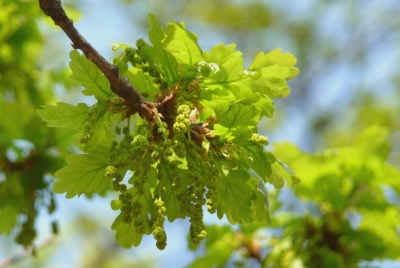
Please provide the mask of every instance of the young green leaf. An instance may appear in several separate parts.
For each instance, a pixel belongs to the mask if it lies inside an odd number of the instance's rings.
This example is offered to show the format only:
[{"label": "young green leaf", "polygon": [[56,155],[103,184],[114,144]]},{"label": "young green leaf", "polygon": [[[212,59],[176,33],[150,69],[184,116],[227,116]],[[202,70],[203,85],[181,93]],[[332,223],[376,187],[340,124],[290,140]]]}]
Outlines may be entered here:
[{"label": "young green leaf", "polygon": [[215,63],[219,65],[221,65],[227,61],[233,58],[239,58],[243,57],[241,52],[236,50],[236,44],[232,44],[225,46],[224,43],[219,43],[221,44],[216,45],[212,48],[210,52],[206,51],[204,51],[203,56],[204,56],[204,60],[211,63]]},{"label": "young green leaf", "polygon": [[242,126],[256,126],[258,122],[256,115],[258,114],[258,110],[252,105],[246,105],[239,103],[231,105],[225,113],[218,117],[218,120],[220,124],[228,128],[234,128]]},{"label": "young green leaf", "polygon": [[53,176],[59,179],[53,184],[53,189],[57,194],[66,193],[66,198],[70,198],[83,193],[89,193],[92,191],[100,192],[106,189],[107,185],[110,183],[110,179],[105,177],[105,171],[108,165],[108,160],[110,152],[109,148],[99,144],[91,149],[88,154],[75,154],[66,157],[67,166],[57,171]]},{"label": "young green leaf", "polygon": [[64,127],[68,126],[74,129],[80,127],[87,120],[88,116],[88,111],[89,107],[84,103],[80,103],[76,106],[71,105],[66,103],[58,102],[56,106],[48,105],[41,105],[42,109],[38,109],[37,112],[42,118],[43,121],[48,122],[47,126],[52,127]]},{"label": "young green leaf", "polygon": [[242,57],[232,57],[228,59],[228,60],[221,64],[217,63],[219,67],[219,71],[215,74],[204,79],[204,83],[206,87],[213,88],[218,88],[227,84],[237,82],[247,77],[244,74],[244,63]]},{"label": "young green leaf", "polygon": [[289,68],[284,67],[280,67],[277,65],[273,65],[261,69],[256,72],[262,73],[261,74],[260,78],[251,80],[254,85],[253,89],[270,97],[275,98],[281,98],[286,96],[290,93],[290,89],[287,85],[286,81],[290,75]]},{"label": "young green leaf", "polygon": [[217,88],[215,89],[210,89],[202,90],[200,93],[199,97],[199,101],[201,104],[205,109],[205,113],[207,113],[207,115],[211,115],[215,113],[216,116],[219,117],[229,109],[229,105],[234,101],[235,101],[235,96],[231,93],[228,91],[221,89]]},{"label": "young green leaf", "polygon": [[213,132],[214,135],[220,136],[220,140],[226,141],[230,141],[236,138],[236,136],[234,136],[231,130],[231,129],[225,127],[219,124],[215,124]]},{"label": "young green leaf", "polygon": [[116,235],[115,236],[116,240],[123,248],[130,249],[133,245],[136,247],[140,245],[143,235],[144,234],[138,234],[134,225],[134,222],[127,224],[122,221],[122,218],[120,214],[115,220],[111,227],[112,230],[116,231]]},{"label": "young green leaf", "polygon": [[107,79],[94,63],[88,60],[85,56],[86,55],[82,55],[77,51],[73,49],[70,53],[71,62],[70,63],[70,67],[73,73],[70,77],[73,81],[84,86],[85,88],[81,93],[88,96],[93,95],[97,98],[103,98],[112,96],[112,93],[110,89],[109,83]]},{"label": "young green leaf", "polygon": [[241,143],[242,148],[238,154],[240,158],[239,157],[239,162],[247,168],[251,168],[266,182],[268,177],[272,175],[271,165],[275,160],[275,156],[270,152],[265,150],[262,145],[253,141],[245,141],[242,145]]},{"label": "young green leaf", "polygon": [[[85,144],[81,144],[79,148],[82,151],[86,152],[90,151],[94,147],[95,147],[99,144],[106,146],[110,146],[111,142],[115,137],[110,129],[114,129],[111,121],[111,117],[118,118],[118,116],[111,113],[106,110],[101,110],[96,116],[97,120],[95,124],[92,128],[94,134],[89,142]],[[79,138],[81,138],[82,134],[78,134]]]},{"label": "young green leaf", "polygon": [[[234,97],[234,103],[239,103],[251,105],[257,103],[266,97],[256,92],[262,92],[263,88],[261,85],[254,83],[255,80],[250,78],[244,71],[244,66],[241,52],[235,51],[235,45],[224,46],[222,43],[212,48],[210,52],[204,52],[204,57],[206,61],[216,63],[220,69],[212,76],[205,78],[201,86],[207,88],[213,92],[216,90],[232,93]],[[264,107],[260,113],[261,114],[266,114],[271,115],[269,107],[267,111]],[[226,110],[227,104],[221,106]],[[261,72],[257,79],[261,78]],[[284,85],[286,85],[286,81],[284,81]]]},{"label": "young green leaf", "polygon": [[182,66],[184,70],[187,70],[195,64],[203,59],[201,50],[197,43],[197,35],[194,34],[186,30],[181,24],[177,23],[169,23],[165,32],[166,36],[162,42],[164,49],[172,53],[175,57],[178,63]]},{"label": "young green leaf", "polygon": [[300,183],[301,181],[299,177],[284,163],[278,159],[276,159],[276,162],[279,163],[280,167],[290,175],[290,179],[285,176],[284,177],[288,183],[289,183],[293,186],[294,186]]},{"label": "young green leaf", "polygon": [[284,176],[282,170],[277,162],[276,162],[271,165],[272,171],[272,173],[268,180],[269,183],[273,184],[276,189],[281,189],[284,185]]},{"label": "young green leaf", "polygon": [[244,74],[244,65],[241,52],[235,50],[235,45],[234,44],[226,46],[222,43],[213,47],[210,52],[204,51],[204,60],[208,62],[217,64],[219,68],[218,72],[212,76],[208,77],[204,79],[203,86],[212,89],[219,88],[223,89],[230,84],[241,80],[247,78]]},{"label": "young green leaf", "polygon": [[155,94],[159,94],[161,92],[160,91],[157,85],[152,81],[153,79],[147,74],[143,73],[143,71],[139,69],[135,68],[130,68],[125,74],[125,75],[130,81],[132,85],[138,89],[141,94],[146,94],[148,95],[147,99],[150,101],[155,101]]},{"label": "young green leaf", "polygon": [[256,195],[256,199],[252,201],[252,206],[253,216],[256,221],[260,222],[267,221],[269,225],[271,223],[270,214],[270,207],[268,193],[265,183],[261,177],[252,169],[250,167],[249,172],[253,178],[251,178],[248,182],[248,183],[253,189],[257,189],[257,191],[255,191]]},{"label": "young green leaf", "polygon": [[262,68],[274,65],[275,64],[279,66],[280,67],[288,67],[291,74],[288,78],[289,79],[296,77],[299,73],[299,72],[298,68],[292,67],[296,64],[297,60],[292,54],[288,53],[284,53],[280,54],[281,50],[282,49],[278,48],[264,55],[263,51],[258,54],[249,68],[249,71],[255,71]]},{"label": "young green leaf", "polygon": [[236,223],[240,221],[246,222],[248,223],[252,222],[252,214],[250,208],[253,197],[254,192],[249,185],[246,184],[249,178],[247,171],[233,170],[226,176],[222,176],[219,181],[218,188],[219,196],[218,213],[218,217],[222,218],[223,214],[226,214],[228,220],[232,223]]},{"label": "young green leaf", "polygon": [[162,44],[162,40],[164,39],[165,35],[163,28],[151,13],[148,16],[148,22],[150,27],[148,31],[148,35],[151,42],[153,46],[144,46],[140,51],[141,56],[148,61],[156,64],[156,68],[161,74],[165,81],[171,86],[176,83],[179,79],[176,70],[178,64],[175,58],[172,53],[163,49]]},{"label": "young green leaf", "polygon": [[259,113],[258,117],[261,118],[265,116],[266,117],[271,118],[273,117],[274,109],[274,104],[272,100],[267,96],[263,95],[265,96],[261,96],[259,101],[253,104],[256,107],[259,112]]}]

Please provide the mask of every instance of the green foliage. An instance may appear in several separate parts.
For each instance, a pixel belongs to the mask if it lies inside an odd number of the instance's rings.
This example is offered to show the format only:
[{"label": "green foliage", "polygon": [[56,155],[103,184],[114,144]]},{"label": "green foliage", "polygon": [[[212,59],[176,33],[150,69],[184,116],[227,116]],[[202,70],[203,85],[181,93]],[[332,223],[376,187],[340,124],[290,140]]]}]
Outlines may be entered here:
[{"label": "green foliage", "polygon": [[[293,188],[296,197],[302,201],[312,205],[319,209],[313,213],[309,211],[303,214],[291,212],[276,212],[272,217],[272,227],[282,229],[282,235],[274,235],[266,240],[261,238],[262,228],[266,225],[253,224],[241,225],[240,232],[224,229],[223,236],[233,237],[244,234],[248,240],[238,240],[235,248],[229,254],[216,256],[215,248],[232,247],[232,240],[217,240],[218,235],[206,237],[206,255],[192,263],[194,268],[199,263],[208,263],[217,257],[216,263],[226,263],[234,256],[233,252],[241,252],[239,259],[245,262],[254,257],[264,267],[359,267],[361,261],[371,261],[375,259],[397,259],[400,248],[398,229],[400,225],[400,213],[388,194],[390,192],[398,197],[400,193],[399,182],[400,172],[385,162],[390,148],[387,138],[387,131],[378,126],[372,126],[364,131],[352,146],[345,146],[338,148],[327,149],[315,154],[306,154],[293,145],[285,143],[275,146],[274,153],[291,166],[303,180],[301,184]],[[249,241],[259,244],[257,256],[250,246]],[[260,248],[271,248],[266,255]],[[214,226],[207,226],[207,230],[217,228]],[[278,200],[274,199],[273,203],[278,205]],[[355,220],[355,214],[360,219]]]},{"label": "green foliage", "polygon": [[[52,73],[45,69],[38,63],[44,44],[44,37],[39,31],[38,23],[43,23],[43,16],[36,1],[0,0],[0,105],[1,109],[0,124],[0,235],[9,234],[16,237],[16,242],[26,247],[31,245],[36,236],[35,224],[39,211],[55,212],[56,205],[51,188],[52,180],[48,177],[63,165],[62,157],[68,154],[69,138],[72,134],[71,129],[52,129],[46,127],[46,123],[41,120],[36,111],[44,103],[55,103],[53,87],[56,83],[67,88],[69,84],[63,84],[67,74],[64,69],[55,69]],[[63,126],[74,127],[82,122],[78,115],[82,115],[85,105],[75,106],[59,104],[58,106],[46,106],[44,113],[53,110],[46,117],[50,126]]]},{"label": "green foliage", "polygon": [[175,69],[178,66],[176,58],[168,51],[163,48],[162,41],[166,36],[164,31],[162,27],[156,20],[153,15],[150,14],[148,17],[149,26],[148,35],[151,42],[153,46],[146,46],[142,47],[140,53],[142,58],[154,64],[154,68],[160,73],[163,78],[168,84],[170,86],[178,81],[178,75]]},{"label": "green foliage", "polygon": [[220,203],[218,205],[218,214],[221,219],[224,213],[230,222],[235,223],[240,221],[245,222],[252,222],[251,213],[251,199],[254,194],[254,190],[250,186],[245,183],[249,180],[249,176],[247,172],[239,170],[232,170],[227,176],[220,179],[219,181],[218,190]]},{"label": "green foliage", "polygon": [[98,144],[94,148],[90,149],[87,154],[70,155],[66,158],[67,166],[57,171],[54,175],[55,177],[59,178],[53,185],[53,189],[55,193],[67,193],[65,197],[70,198],[83,193],[89,193],[93,191],[100,192],[104,190],[111,181],[105,175],[106,169],[108,165],[107,161],[110,153],[109,148]]},{"label": "green foliage", "polygon": [[[148,100],[155,100],[158,110],[154,118],[139,118],[116,96],[110,91],[108,83],[97,67],[76,51],[70,53],[71,59],[72,79],[85,87],[82,94],[95,96],[98,102],[89,108],[82,104],[76,106],[60,103],[55,106],[45,106],[37,112],[52,127],[77,127],[81,124],[86,124],[80,140],[81,148],[85,154],[68,156],[66,160],[69,165],[53,174],[58,179],[52,188],[58,193],[66,193],[67,198],[93,191],[100,192],[112,184],[115,191],[119,192],[119,199],[111,203],[112,208],[121,212],[111,228],[116,231],[116,240],[125,248],[139,245],[144,234],[153,234],[158,249],[164,249],[168,243],[164,227],[165,216],[170,221],[180,218],[190,217],[190,237],[192,243],[198,244],[206,235],[203,219],[203,205],[211,213],[217,213],[220,218],[225,215],[231,223],[261,221],[269,221],[270,208],[265,183],[279,180],[283,184],[282,174],[277,176],[271,166],[276,160],[275,156],[263,147],[268,144],[267,138],[257,134],[257,126],[262,116],[273,117],[273,103],[270,98],[286,96],[289,92],[286,81],[299,73],[294,66],[296,59],[288,53],[280,54],[280,50],[258,55],[248,71],[244,70],[242,55],[233,45],[218,44],[208,52],[203,52],[197,43],[197,36],[185,29],[184,23],[169,23],[165,30],[150,13],[148,17],[150,27],[149,32],[150,45],[140,38],[135,46],[113,43],[113,50],[124,49],[121,55],[113,60],[119,69]],[[127,184],[123,179],[127,171],[132,172]]]},{"label": "green foliage", "polygon": [[80,103],[76,106],[71,105],[66,103],[57,103],[57,106],[45,105],[42,106],[42,110],[38,110],[38,114],[42,117],[43,121],[48,122],[47,126],[52,127],[66,127],[68,126],[75,129],[81,126],[87,119],[88,107],[86,104]]},{"label": "green foliage", "polygon": [[169,23],[165,32],[166,37],[162,41],[162,47],[167,51],[171,52],[175,57],[175,58],[184,70],[186,70],[202,60],[202,52],[197,42],[197,36],[194,34],[186,30],[182,24],[176,23]]},{"label": "green foliage", "polygon": [[82,94],[89,96],[93,95],[97,98],[102,98],[109,97],[112,95],[110,90],[109,83],[107,79],[101,72],[93,62],[87,60],[85,56],[74,50],[70,52],[71,61],[70,63],[70,67],[73,73],[70,77],[75,83],[83,85],[85,88],[82,92]]},{"label": "green foliage", "polygon": [[204,22],[208,23],[214,27],[224,27],[233,32],[244,31],[253,31],[259,29],[264,29],[270,25],[273,19],[271,12],[267,6],[260,2],[249,2],[244,5],[244,4],[232,1],[216,0],[211,1],[203,1],[201,7],[203,12],[198,12],[197,8],[199,3],[191,2],[184,3],[183,8],[187,12],[189,17],[200,19]]}]

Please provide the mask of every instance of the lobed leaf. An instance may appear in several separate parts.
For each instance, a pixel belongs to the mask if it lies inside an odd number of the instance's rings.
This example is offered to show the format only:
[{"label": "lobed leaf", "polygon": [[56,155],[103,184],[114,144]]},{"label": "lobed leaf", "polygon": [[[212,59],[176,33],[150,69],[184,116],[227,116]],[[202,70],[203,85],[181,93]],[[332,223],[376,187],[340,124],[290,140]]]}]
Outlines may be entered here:
[{"label": "lobed leaf", "polygon": [[219,123],[224,126],[228,128],[234,128],[244,126],[256,126],[258,122],[257,118],[258,110],[252,105],[246,105],[239,103],[237,103],[230,106],[229,109],[225,113],[218,117]]},{"label": "lobed leaf", "polygon": [[214,89],[210,89],[202,90],[200,93],[199,97],[199,101],[204,108],[205,108],[205,113],[209,114],[207,115],[212,115],[214,112],[217,117],[221,116],[224,112],[228,110],[230,104],[234,101],[235,101],[235,96],[231,93],[228,91],[221,89],[218,88]]},{"label": "lobed leaf", "polygon": [[115,236],[116,240],[123,248],[130,249],[133,245],[136,247],[140,245],[143,235],[144,234],[138,234],[134,225],[134,224],[133,220],[131,224],[125,224],[122,220],[122,218],[120,214],[115,220],[111,227],[112,230],[116,231],[116,235]]},{"label": "lobed leaf", "polygon": [[38,109],[37,112],[42,118],[43,121],[48,122],[47,126],[52,127],[64,127],[68,126],[74,129],[80,127],[87,120],[89,107],[85,103],[80,103],[76,106],[71,105],[66,103],[58,102],[56,106],[48,105],[41,105],[42,109]]},{"label": "lobed leaf", "polygon": [[188,70],[191,67],[196,63],[203,60],[202,52],[197,42],[197,35],[194,34],[186,30],[181,24],[177,23],[168,23],[167,28],[165,33],[166,35],[162,42],[163,48],[167,51],[171,52],[175,57],[178,63],[182,66],[184,70]]},{"label": "lobed leaf", "polygon": [[217,64],[219,67],[219,71],[212,76],[205,78],[202,86],[207,88],[214,89],[218,88],[227,90],[231,85],[230,84],[241,80],[247,78],[244,74],[244,65],[242,57],[242,53],[235,49],[236,45],[233,44],[226,46],[222,43],[213,47],[210,52],[204,51],[204,60],[208,62]]},{"label": "lobed leaf", "polygon": [[260,96],[260,100],[252,105],[254,105],[256,107],[259,112],[259,113],[258,117],[261,118],[265,116],[266,117],[271,118],[273,117],[274,109],[274,104],[272,100],[267,96],[263,95],[265,96]]},{"label": "lobed leaf", "polygon": [[147,74],[143,73],[143,71],[139,69],[135,68],[130,68],[125,74],[125,75],[130,81],[133,86],[137,88],[140,93],[143,94],[145,93],[149,95],[147,98],[150,101],[155,101],[155,94],[161,93],[157,85],[152,81],[153,79]]},{"label": "lobed leaf", "polygon": [[92,95],[98,98],[104,98],[112,96],[109,83],[107,79],[95,64],[87,59],[85,55],[81,55],[78,51],[72,50],[70,53],[71,62],[70,63],[70,67],[73,73],[70,77],[75,82],[84,86],[85,88],[81,93],[88,96]]},{"label": "lobed leaf", "polygon": [[252,222],[252,214],[250,208],[253,197],[254,192],[251,187],[247,183],[249,176],[246,171],[236,170],[231,170],[227,176],[222,176],[219,181],[218,186],[219,197],[218,212],[218,217],[222,218],[223,214],[226,214],[228,220],[232,223],[236,223],[240,221],[248,223]]},{"label": "lobed leaf", "polygon": [[[214,101],[215,100],[221,103],[217,108],[220,111],[214,110],[219,121],[221,119],[221,115],[226,112],[229,104],[239,103],[248,105],[252,105],[246,109],[251,110],[251,115],[262,117],[264,116],[271,117],[274,110],[273,103],[268,96],[275,97],[282,97],[289,93],[285,78],[290,75],[289,69],[285,67],[273,66],[258,70],[256,75],[252,75],[244,72],[243,60],[240,52],[235,50],[235,45],[224,46],[223,43],[213,47],[210,52],[204,52],[204,59],[209,62],[212,62],[218,65],[219,71],[212,76],[204,78],[202,86],[211,91],[204,94],[202,91],[199,97],[201,102],[203,98]],[[233,95],[231,98],[210,97],[209,95],[215,93],[221,96],[221,92],[228,92]],[[210,106],[218,106],[212,104],[206,103]],[[254,124],[251,117],[249,120]]]},{"label": "lobed leaf", "polygon": [[140,51],[141,56],[148,61],[156,64],[156,68],[160,73],[165,81],[171,86],[176,83],[179,79],[176,70],[178,64],[174,56],[171,52],[165,50],[162,46],[162,41],[165,37],[165,34],[163,28],[151,13],[148,16],[148,22],[150,27],[148,31],[148,35],[151,42],[153,46],[147,46],[143,47]]},{"label": "lobed leaf", "polygon": [[217,88],[234,82],[239,81],[245,78],[244,71],[244,63],[242,57],[232,57],[228,59],[228,60],[221,64],[219,64],[219,71],[215,74],[204,79],[204,86],[211,88]]},{"label": "lobed leaf", "polygon": [[251,168],[266,182],[268,177],[270,177],[272,173],[271,164],[275,162],[275,156],[270,152],[265,150],[262,145],[253,141],[248,140],[241,144],[242,147],[239,153],[239,162],[248,169]]},{"label": "lobed leaf", "polygon": [[276,162],[271,165],[272,171],[272,173],[268,180],[269,183],[273,184],[276,189],[281,189],[284,185],[284,175],[278,163]]},{"label": "lobed leaf", "polygon": [[115,138],[114,134],[112,132],[114,128],[112,121],[116,121],[119,116],[115,114],[114,115],[107,110],[101,110],[97,116],[97,120],[96,124],[92,128],[94,134],[92,138],[89,143],[85,144],[81,144],[79,149],[85,152],[87,152],[99,144],[106,146],[110,146],[112,142]]},{"label": "lobed leaf", "polygon": [[284,171],[290,175],[290,179],[285,176],[284,177],[288,183],[289,183],[293,186],[294,186],[300,183],[301,181],[299,177],[284,163],[278,159],[276,159],[276,161]]},{"label": "lobed leaf", "polygon": [[217,63],[215,64],[221,65],[227,61],[233,58],[238,58],[242,57],[242,53],[241,52],[236,50],[236,44],[232,44],[225,46],[224,43],[219,43],[221,44],[216,45],[212,48],[210,52],[206,51],[204,51],[203,56],[205,61],[212,63]]},{"label": "lobed leaf", "polygon": [[83,193],[89,193],[92,191],[100,192],[106,189],[107,185],[110,183],[110,179],[105,177],[105,171],[108,165],[108,160],[110,152],[109,147],[98,144],[90,150],[88,154],[75,154],[66,157],[67,166],[60,169],[53,176],[59,179],[53,184],[53,189],[55,193],[66,193],[66,198],[70,198]]},{"label": "lobed leaf", "polygon": [[248,181],[248,184],[255,190],[256,198],[252,202],[252,206],[251,208],[253,213],[253,217],[254,221],[263,222],[271,223],[270,214],[270,207],[268,193],[265,183],[261,177],[253,170],[249,168],[249,172],[253,178]]},{"label": "lobed leaf", "polygon": [[260,75],[258,79],[254,79],[251,81],[254,85],[253,89],[258,92],[262,93],[270,97],[275,98],[281,98],[286,96],[290,93],[290,89],[287,85],[286,81],[290,75],[289,69],[285,67],[280,67],[277,65],[273,65],[261,69],[257,71]]},{"label": "lobed leaf", "polygon": [[292,54],[288,53],[284,53],[280,54],[281,50],[282,49],[278,48],[264,55],[263,51],[258,54],[249,68],[249,71],[255,71],[261,69],[265,67],[271,66],[276,64],[280,67],[285,67],[289,68],[290,73],[291,73],[288,79],[290,79],[296,77],[299,73],[299,72],[298,68],[292,67],[296,64],[297,60]]},{"label": "lobed leaf", "polygon": [[[233,140],[237,137],[234,132],[236,129],[232,129],[234,130],[225,127],[219,124],[215,124],[213,131],[213,134],[219,136],[221,141],[229,141]],[[245,131],[245,129],[242,130]]]}]

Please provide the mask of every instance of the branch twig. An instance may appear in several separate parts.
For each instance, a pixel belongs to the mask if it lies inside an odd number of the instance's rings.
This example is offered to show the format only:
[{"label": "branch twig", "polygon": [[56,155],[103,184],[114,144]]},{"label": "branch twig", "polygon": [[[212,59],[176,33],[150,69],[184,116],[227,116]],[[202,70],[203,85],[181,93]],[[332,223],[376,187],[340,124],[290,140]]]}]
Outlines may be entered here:
[{"label": "branch twig", "polygon": [[[61,4],[61,0],[39,0],[40,7],[46,15],[51,17],[55,24],[62,28],[62,29],[73,43],[72,45],[74,49],[80,49],[90,61],[91,61],[101,70],[108,80],[112,91],[124,100],[127,106],[131,107],[132,111],[137,111],[143,117],[149,118],[150,114],[147,108],[150,103],[140,94],[136,88],[131,85],[128,79],[120,74],[118,70],[118,67],[108,62],[78,31],[74,26],[72,20],[67,15]],[[142,104],[147,103],[147,106]]]},{"label": "branch twig", "polygon": [[52,244],[56,237],[52,235],[34,246],[31,246],[27,248],[23,251],[13,256],[0,260],[0,268],[4,268],[10,265],[15,264],[27,257],[32,255],[34,251],[40,250],[43,249]]}]

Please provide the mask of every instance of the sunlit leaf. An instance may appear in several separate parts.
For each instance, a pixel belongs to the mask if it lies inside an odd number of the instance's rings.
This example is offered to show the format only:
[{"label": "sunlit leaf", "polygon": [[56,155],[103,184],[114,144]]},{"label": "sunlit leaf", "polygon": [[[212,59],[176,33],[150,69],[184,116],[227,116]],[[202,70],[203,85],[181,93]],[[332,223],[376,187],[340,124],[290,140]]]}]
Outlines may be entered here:
[{"label": "sunlit leaf", "polygon": [[254,192],[246,183],[249,178],[248,173],[244,171],[234,170],[227,175],[220,178],[218,187],[219,195],[218,216],[221,218],[224,213],[227,217],[233,224],[240,221],[247,222],[252,222],[251,209],[250,211],[251,202]]},{"label": "sunlit leaf", "polygon": [[274,65],[275,64],[281,67],[285,67],[289,68],[290,74],[289,78],[293,78],[298,75],[299,71],[297,68],[293,67],[296,63],[297,61],[295,57],[291,54],[289,53],[282,53],[281,55],[281,49],[279,48],[274,50],[273,50],[264,55],[263,51],[258,54],[249,68],[249,71],[255,71],[261,69],[265,67]]},{"label": "sunlit leaf", "polygon": [[115,237],[117,242],[124,248],[128,249],[132,247],[132,245],[136,247],[140,245],[143,235],[144,234],[138,234],[135,227],[133,221],[131,224],[127,224],[122,221],[122,219],[121,215],[119,215],[114,222],[111,227],[112,230],[116,231],[116,233]]},{"label": "sunlit leaf", "polygon": [[275,156],[271,152],[265,151],[264,147],[260,144],[252,141],[247,141],[241,145],[242,147],[239,153],[239,159],[240,163],[244,165],[247,168],[251,168],[266,182],[268,177],[272,174],[271,164],[275,162]]},{"label": "sunlit leaf", "polygon": [[261,177],[251,168],[250,167],[249,172],[254,179],[255,180],[250,180],[249,184],[254,188],[255,186],[257,190],[256,193],[256,199],[252,200],[252,204],[255,218],[258,222],[266,221],[270,224],[271,223],[270,214],[270,205],[269,201],[268,192],[265,183]]},{"label": "sunlit leaf", "polygon": [[147,96],[147,99],[151,101],[155,101],[155,94],[159,94],[160,92],[159,88],[158,87],[152,80],[153,80],[148,74],[144,74],[142,70],[135,68],[130,68],[125,74],[125,75],[130,81],[133,86],[136,87],[141,94]]},{"label": "sunlit leaf", "polygon": [[85,88],[81,93],[88,96],[93,95],[97,98],[101,98],[108,97],[112,96],[110,89],[109,83],[107,79],[94,63],[88,60],[85,56],[86,55],[82,55],[77,51],[73,49],[70,53],[71,62],[70,63],[70,67],[73,73],[70,77],[73,81],[84,86]]},{"label": "sunlit leaf", "polygon": [[48,122],[47,126],[52,127],[64,127],[68,126],[72,128],[76,128],[81,127],[83,123],[87,120],[88,114],[88,107],[85,103],[80,103],[76,106],[71,105],[66,103],[58,102],[56,106],[48,105],[41,105],[42,109],[38,109],[37,112],[42,118],[43,121]]},{"label": "sunlit leaf", "polygon": [[194,34],[186,30],[181,24],[177,23],[169,23],[165,32],[166,36],[164,40],[162,41],[164,49],[172,53],[175,57],[178,63],[186,70],[195,64],[203,59],[201,50],[197,43],[197,35]]},{"label": "sunlit leaf", "polygon": [[150,26],[148,33],[149,38],[153,46],[146,46],[142,48],[140,52],[142,57],[151,62],[156,64],[156,67],[163,77],[168,83],[171,86],[179,81],[176,69],[178,64],[175,58],[172,53],[163,49],[162,45],[162,41],[165,37],[165,33],[162,27],[152,14],[148,14],[148,22]]},{"label": "sunlit leaf", "polygon": [[105,171],[108,165],[108,159],[110,152],[109,148],[101,145],[98,145],[90,150],[88,154],[78,154],[67,156],[66,161],[68,165],[57,171],[53,176],[59,179],[53,184],[53,190],[57,193],[66,193],[66,197],[70,198],[83,193],[89,193],[92,191],[100,192],[104,190],[110,182],[110,178],[105,177]]}]

